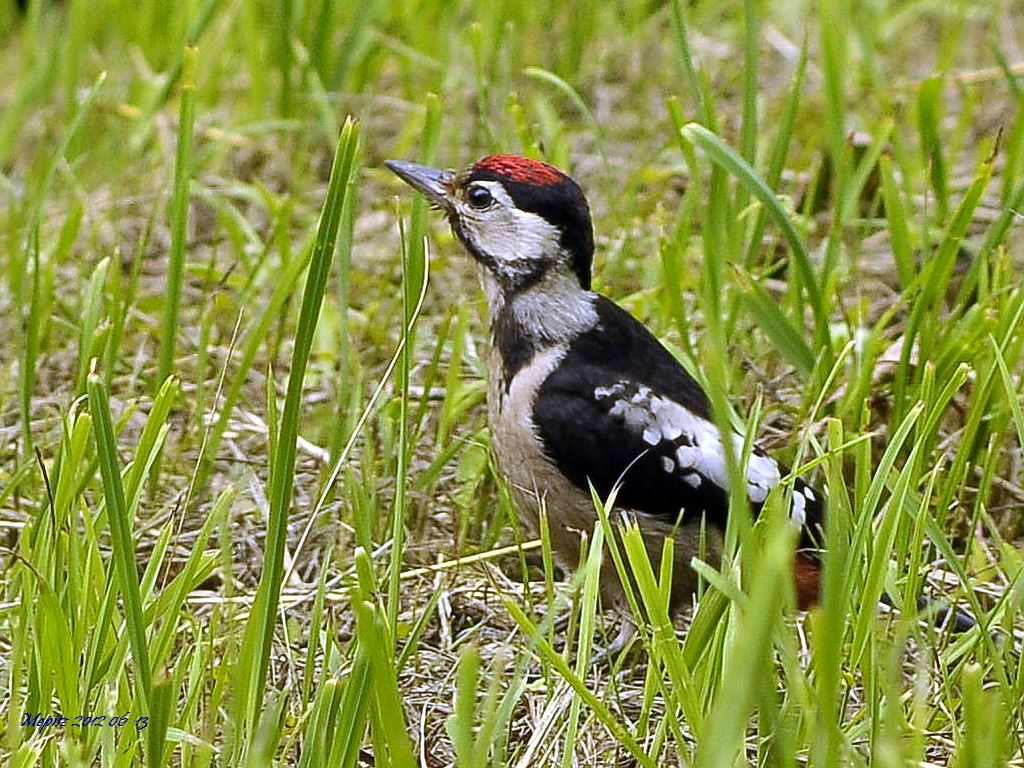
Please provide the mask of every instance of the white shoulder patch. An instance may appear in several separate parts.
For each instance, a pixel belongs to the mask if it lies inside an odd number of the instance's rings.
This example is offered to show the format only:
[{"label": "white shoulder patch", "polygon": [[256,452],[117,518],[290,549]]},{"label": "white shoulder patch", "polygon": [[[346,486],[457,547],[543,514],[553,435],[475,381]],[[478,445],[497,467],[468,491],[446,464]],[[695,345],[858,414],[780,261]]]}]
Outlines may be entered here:
[{"label": "white shoulder patch", "polygon": [[[609,386],[596,388],[593,393],[596,400],[607,405],[609,414],[622,420],[628,428],[639,434],[646,445],[662,448],[661,465],[666,472],[677,473],[692,487],[699,488],[704,481],[709,481],[723,488],[727,487],[728,481],[724,452],[718,428],[711,422],[699,416],[675,401],[656,394],[647,386],[621,381]],[[750,500],[755,504],[763,503],[770,491],[781,479],[778,464],[763,452],[756,450],[750,454],[747,464],[747,489]],[[801,494],[799,508],[794,500],[798,494],[794,494],[793,517],[803,524],[805,499]],[[739,454],[744,444],[744,436],[736,432],[733,436],[734,448]]]}]

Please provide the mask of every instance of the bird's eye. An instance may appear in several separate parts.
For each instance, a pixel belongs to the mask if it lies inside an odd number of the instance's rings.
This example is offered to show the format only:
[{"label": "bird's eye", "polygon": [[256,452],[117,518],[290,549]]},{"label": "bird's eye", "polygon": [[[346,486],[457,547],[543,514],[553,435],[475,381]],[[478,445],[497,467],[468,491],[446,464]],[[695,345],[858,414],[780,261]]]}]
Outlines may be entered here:
[{"label": "bird's eye", "polygon": [[466,194],[466,198],[469,204],[474,208],[481,210],[490,206],[493,201],[493,197],[490,192],[484,187],[479,185],[475,185],[468,188]]}]

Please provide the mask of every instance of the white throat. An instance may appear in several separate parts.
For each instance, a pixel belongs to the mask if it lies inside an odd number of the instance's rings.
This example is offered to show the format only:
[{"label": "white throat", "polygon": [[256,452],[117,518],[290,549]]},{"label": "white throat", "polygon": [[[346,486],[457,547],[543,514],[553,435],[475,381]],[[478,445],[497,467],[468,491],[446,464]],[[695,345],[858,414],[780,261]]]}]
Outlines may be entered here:
[{"label": "white throat", "polygon": [[539,342],[554,343],[566,342],[595,326],[599,320],[595,304],[596,294],[580,287],[577,276],[559,269],[551,269],[538,281],[529,287],[510,296],[505,294],[496,278],[489,270],[481,266],[478,271],[488,304],[490,325],[493,329],[501,316],[505,323],[511,321],[528,336]]}]

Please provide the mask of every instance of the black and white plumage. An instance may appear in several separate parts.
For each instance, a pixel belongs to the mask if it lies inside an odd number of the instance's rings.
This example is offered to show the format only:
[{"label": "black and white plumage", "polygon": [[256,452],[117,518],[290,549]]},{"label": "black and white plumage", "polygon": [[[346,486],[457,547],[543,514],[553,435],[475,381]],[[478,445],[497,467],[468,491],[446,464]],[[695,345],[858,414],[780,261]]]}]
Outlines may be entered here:
[{"label": "black and white plumage", "polygon": [[[572,342],[561,365],[542,383],[534,407],[536,425],[546,452],[575,484],[586,488],[588,478],[603,496],[619,483],[617,499],[624,507],[673,520],[682,512],[703,516],[723,528],[728,507],[726,459],[718,427],[712,421],[709,402],[701,388],[675,359],[636,319],[604,297],[596,296],[597,324]],[[759,508],[783,474],[777,462],[755,446],[747,462],[747,488],[751,503]],[[798,480],[791,517],[802,526],[820,522],[821,503],[815,492]],[[744,437],[735,432],[733,449],[737,455],[743,450]]]},{"label": "black and white plumage", "polygon": [[[492,348],[489,364],[489,417],[496,460],[512,487],[523,522],[536,531],[539,510],[545,507],[554,550],[565,567],[574,568],[579,561],[580,534],[591,529],[596,519],[588,484],[605,497],[617,486],[616,506],[638,522],[652,558],[660,557],[665,536],[672,534],[676,543],[674,605],[687,601],[696,581],[688,563],[703,545],[713,562],[725,528],[728,503],[726,462],[720,431],[712,420],[708,398],[690,374],[642,324],[610,300],[589,290],[594,245],[589,206],[575,181],[548,164],[515,156],[490,156],[458,174],[409,163],[388,162],[390,169],[445,211],[456,236],[476,262],[489,307]],[[820,537],[824,501],[821,494],[797,479],[792,492],[791,517],[803,532],[794,572],[799,602],[805,607],[817,598],[820,569],[815,550]],[[747,491],[756,512],[787,471],[756,446],[746,460]],[[602,595],[613,604],[620,601],[621,589],[610,566],[603,571]],[[743,449],[744,437],[732,434],[736,455]]]}]

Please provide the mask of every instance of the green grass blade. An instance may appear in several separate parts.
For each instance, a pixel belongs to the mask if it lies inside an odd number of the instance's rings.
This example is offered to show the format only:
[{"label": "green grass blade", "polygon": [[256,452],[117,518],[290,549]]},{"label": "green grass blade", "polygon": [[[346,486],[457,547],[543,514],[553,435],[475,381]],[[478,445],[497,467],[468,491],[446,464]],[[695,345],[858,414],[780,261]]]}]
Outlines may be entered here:
[{"label": "green grass blade", "polygon": [[767,290],[757,283],[737,266],[736,273],[742,297],[749,312],[768,336],[779,351],[802,375],[809,378],[814,370],[815,355],[803,337],[802,329],[796,327],[780,308],[778,301],[769,294]]},{"label": "green grass blade", "polygon": [[819,281],[807,250],[790,217],[785,211],[774,193],[748,163],[717,136],[699,124],[690,123],[681,130],[683,138],[698,147],[716,164],[723,168],[760,201],[783,234],[791,250],[801,285],[806,292],[816,323],[816,341],[824,347],[828,338],[828,319]]},{"label": "green grass blade", "polygon": [[722,679],[728,683],[720,689],[708,714],[706,731],[698,746],[695,765],[701,768],[730,768],[744,748],[748,720],[758,702],[758,691],[764,688],[771,674],[774,627],[780,620],[783,597],[792,561],[793,533],[782,515],[759,518],[756,528],[772,530],[764,535],[764,549],[759,552],[747,552],[745,567],[750,568],[750,594],[743,611],[739,612],[735,632],[731,639],[733,646],[721,671]]},{"label": "green grass blade", "polygon": [[107,392],[101,378],[96,373],[88,375],[87,386],[90,407],[93,417],[93,426],[113,544],[114,567],[125,608],[127,631],[136,666],[135,675],[140,707],[144,711],[148,711],[153,679],[149,656],[132,532],[132,522],[128,516]]},{"label": "green grass blade", "polygon": [[185,52],[178,128],[174,180],[170,209],[171,229],[171,247],[168,259],[166,290],[157,372],[156,385],[160,386],[173,372],[183,276],[192,166],[193,129],[195,117],[195,104],[196,48],[188,48]]},{"label": "green grass blade", "polygon": [[247,714],[251,724],[255,724],[262,706],[283,574],[283,561],[291,499],[303,381],[335,246],[343,200],[354,165],[358,132],[357,124],[349,118],[341,131],[315,242],[297,327],[291,368],[281,421],[277,454],[274,458],[274,484],[269,493],[270,515],[264,565],[253,610],[246,625],[246,642],[254,651],[253,665],[243,672],[249,675],[248,686],[244,687]]},{"label": "green grass blade", "polygon": [[707,101],[705,91],[700,81],[697,70],[694,64],[689,40],[684,3],[680,0],[672,0],[670,17],[678,64],[685,80],[691,101],[699,122],[712,130],[716,129],[717,121],[711,104]]},{"label": "green grass blade", "polygon": [[[391,559],[388,589],[388,622],[393,631],[396,625],[400,602],[400,576],[403,558],[405,533],[404,529],[408,466],[409,461],[408,432],[409,379],[413,363],[413,350],[415,343],[415,325],[412,321],[417,312],[418,298],[425,291],[429,272],[428,253],[425,235],[428,209],[425,198],[417,195],[413,206],[408,239],[403,238],[402,267],[403,337],[398,380],[400,409],[398,458],[395,482],[396,490],[391,520]],[[422,141],[421,159],[424,164],[433,164],[438,149],[441,121],[441,101],[431,93],[426,99],[426,113]]]},{"label": "green grass blade", "polygon": [[618,742],[626,749],[637,763],[644,768],[655,768],[655,764],[613,713],[590,689],[584,680],[576,675],[562,656],[543,637],[542,630],[535,626],[519,605],[513,600],[506,598],[503,602],[511,617],[536,645],[541,657],[567,682],[600,722],[613,733]]},{"label": "green grass blade", "polygon": [[913,283],[916,272],[906,206],[905,206],[893,173],[893,162],[890,156],[883,154],[879,159],[879,166],[882,183],[882,191],[894,260],[900,277],[901,284],[904,289]]},{"label": "green grass blade", "polygon": [[[764,181],[771,190],[778,188],[788,156],[794,133],[798,111],[806,77],[808,57],[808,42],[806,36],[800,50],[800,55],[779,124],[770,155]],[[745,264],[748,268],[757,263],[757,256],[763,246],[762,237],[768,214],[763,206],[759,208],[748,246]]]},{"label": "green grass blade", "polygon": [[940,133],[940,126],[943,116],[940,105],[943,99],[943,92],[946,86],[944,78],[933,77],[926,80],[921,84],[918,96],[918,126],[920,134],[921,149],[924,160],[929,169],[931,186],[936,198],[940,218],[944,220],[948,216],[949,204],[948,186],[945,156],[943,150],[943,143]]},{"label": "green grass blade", "polygon": [[147,765],[154,768],[169,765],[169,756],[166,744],[168,729],[172,719],[177,698],[177,688],[172,675],[164,671],[159,674],[154,682],[152,702],[145,731]]},{"label": "green grass blade", "polygon": [[835,189],[840,192],[846,189],[851,164],[847,138],[847,128],[846,81],[848,73],[848,36],[851,20],[851,4],[845,0],[827,0],[820,5],[821,64],[823,79],[825,102],[824,106],[825,138],[834,171]]}]

